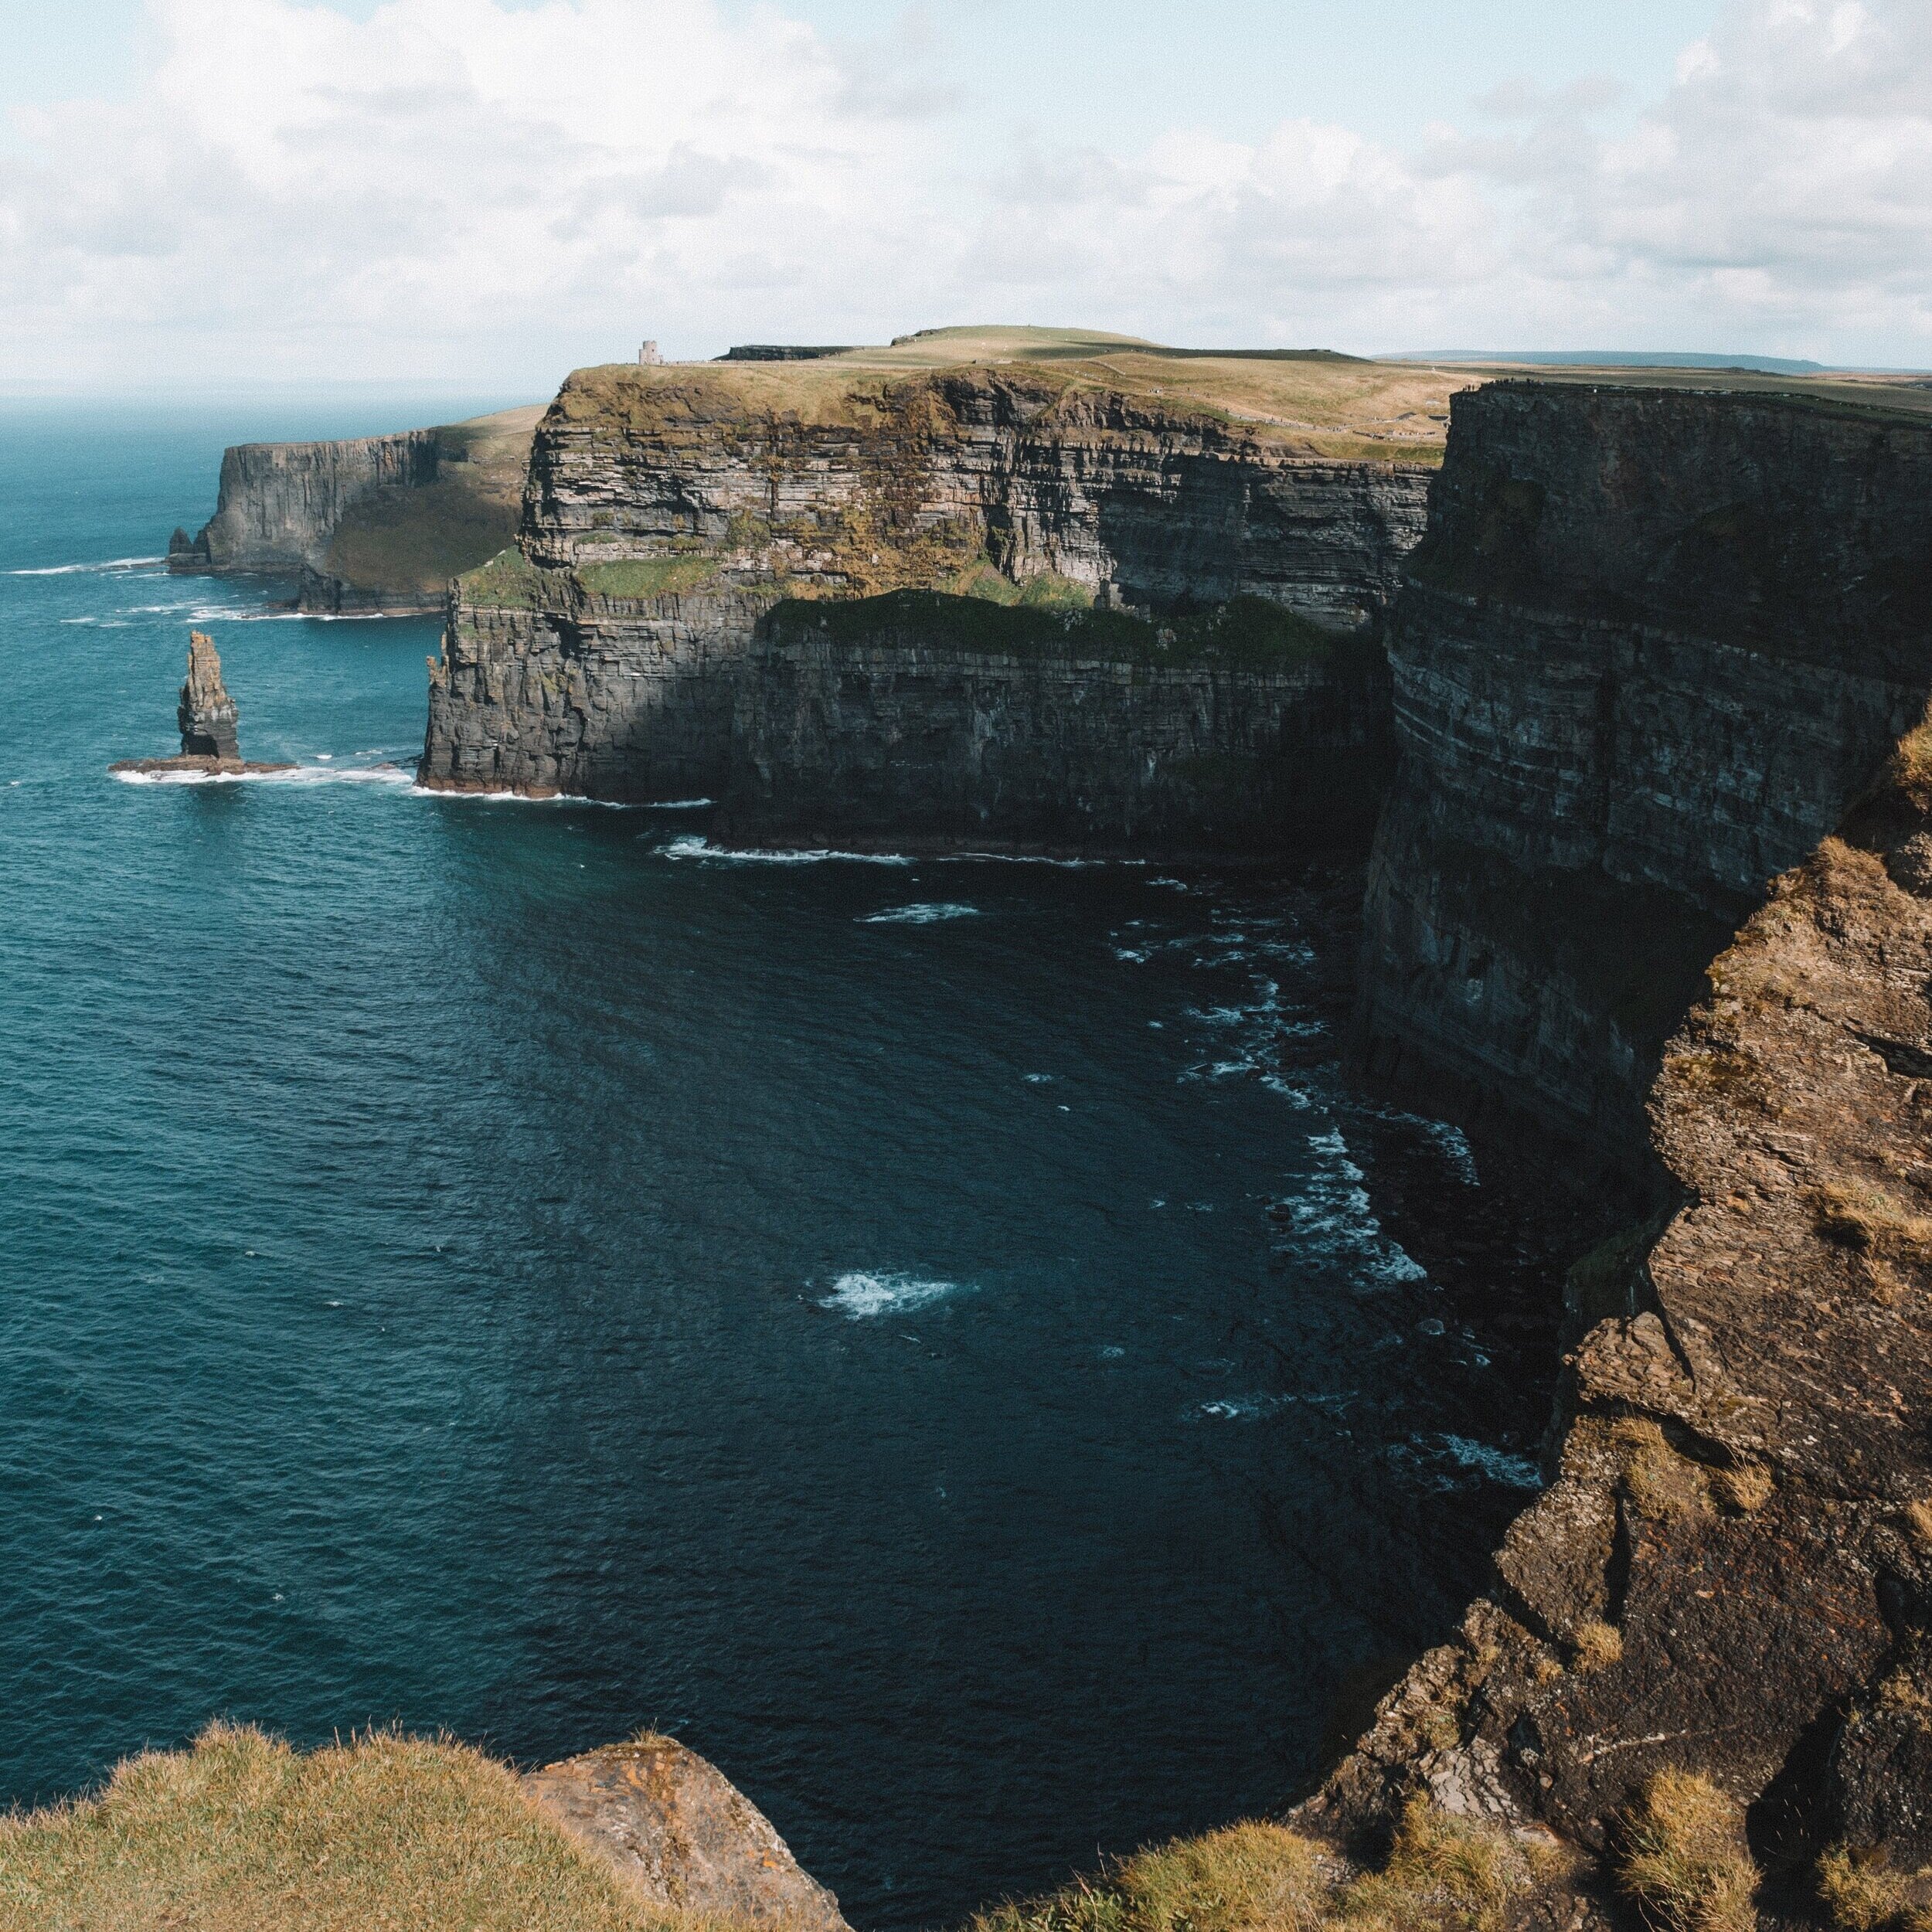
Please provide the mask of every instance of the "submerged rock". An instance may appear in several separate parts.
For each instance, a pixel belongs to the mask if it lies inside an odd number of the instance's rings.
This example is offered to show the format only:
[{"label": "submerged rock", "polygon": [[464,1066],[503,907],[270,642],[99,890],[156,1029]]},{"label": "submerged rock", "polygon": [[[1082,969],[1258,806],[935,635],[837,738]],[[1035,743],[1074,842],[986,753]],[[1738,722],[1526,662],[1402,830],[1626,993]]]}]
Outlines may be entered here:
[{"label": "submerged rock", "polygon": [[178,713],[182,756],[239,760],[237,708],[223,683],[219,658],[211,637],[197,631],[190,633],[188,675],[181,691]]},{"label": "submerged rock", "polygon": [[526,1791],[564,1828],[605,1859],[654,1906],[725,1921],[786,1926],[799,1932],[849,1932],[834,1895],[804,1872],[769,1821],[709,1763],[672,1740],[655,1736],[593,1750],[532,1772],[524,1781]]}]

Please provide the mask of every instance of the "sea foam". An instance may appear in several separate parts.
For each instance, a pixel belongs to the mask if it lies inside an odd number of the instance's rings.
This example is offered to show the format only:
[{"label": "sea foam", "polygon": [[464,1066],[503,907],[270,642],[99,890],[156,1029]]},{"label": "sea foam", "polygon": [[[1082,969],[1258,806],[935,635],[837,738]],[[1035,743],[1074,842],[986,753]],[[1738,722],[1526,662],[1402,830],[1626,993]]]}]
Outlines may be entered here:
[{"label": "sea foam", "polygon": [[960,1284],[947,1281],[918,1277],[906,1272],[852,1271],[838,1277],[829,1294],[818,1298],[817,1306],[857,1321],[889,1315],[903,1315],[929,1305],[958,1291]]}]

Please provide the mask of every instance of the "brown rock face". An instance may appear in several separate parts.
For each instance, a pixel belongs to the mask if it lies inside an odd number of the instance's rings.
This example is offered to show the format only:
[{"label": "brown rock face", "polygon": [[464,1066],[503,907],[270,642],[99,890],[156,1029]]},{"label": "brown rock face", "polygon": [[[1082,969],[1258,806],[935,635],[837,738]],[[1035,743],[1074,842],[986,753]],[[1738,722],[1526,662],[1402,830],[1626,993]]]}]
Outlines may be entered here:
[{"label": "brown rock face", "polygon": [[178,715],[183,757],[233,760],[240,759],[237,736],[237,708],[223,684],[219,658],[210,637],[194,631],[190,636],[188,673],[180,694]]},{"label": "brown rock face", "polygon": [[563,1827],[604,1858],[653,1905],[736,1922],[797,1928],[798,1932],[849,1932],[835,1896],[802,1870],[769,1821],[709,1763],[671,1739],[654,1736],[598,1749],[544,1767],[526,1777],[526,1789]]}]

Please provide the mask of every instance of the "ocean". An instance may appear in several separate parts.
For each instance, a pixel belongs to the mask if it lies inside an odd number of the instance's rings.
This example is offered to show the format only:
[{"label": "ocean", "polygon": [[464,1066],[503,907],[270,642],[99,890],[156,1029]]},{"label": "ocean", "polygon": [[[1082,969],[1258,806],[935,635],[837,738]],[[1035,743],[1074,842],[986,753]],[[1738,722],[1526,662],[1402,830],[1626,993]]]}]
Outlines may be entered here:
[{"label": "ocean", "polygon": [[[83,1791],[129,1751],[182,1743],[219,1714],[313,1743],[370,1724],[446,1730],[527,1764],[656,1727],[709,1756],[755,1800],[862,1929],[931,1925],[1148,1841],[1267,1808],[1296,1789],[1376,1675],[1445,1632],[1535,1480],[1555,1317],[1543,1257],[1454,1131],[1354,1094],[1338,1066],[1358,876],[1318,862],[1267,876],[1132,866],[733,854],[690,801],[640,809],[423,795],[413,787],[434,622],[300,619],[284,583],[169,577],[157,563],[171,529],[207,516],[224,443],[396,429],[509,401],[386,396],[324,402],[0,405],[0,1803]],[[249,758],[292,761],[286,777],[190,784],[117,781],[111,760],[169,753],[190,625],[214,635]]]}]

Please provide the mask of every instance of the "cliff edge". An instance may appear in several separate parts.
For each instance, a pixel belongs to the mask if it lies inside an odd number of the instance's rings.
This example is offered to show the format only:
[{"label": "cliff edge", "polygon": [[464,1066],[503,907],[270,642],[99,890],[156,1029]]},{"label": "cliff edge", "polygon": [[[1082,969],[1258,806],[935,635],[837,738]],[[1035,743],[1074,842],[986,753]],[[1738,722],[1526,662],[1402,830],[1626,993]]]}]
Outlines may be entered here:
[{"label": "cliff edge", "polygon": [[711,797],[743,836],[850,835],[1096,849],[1277,849],[1322,817],[1277,811],[1282,798],[1328,790],[1317,751],[1331,743],[1355,757],[1352,835],[1362,835],[1386,763],[1379,655],[1354,647],[1378,628],[1421,525],[1451,381],[1371,364],[1182,358],[1148,345],[1082,342],[1050,355],[1019,331],[996,359],[950,362],[980,340],[951,337],[804,363],[592,369],[572,376],[536,432],[517,546],[458,583],[432,682],[421,780],[429,788],[570,793],[621,801]]}]

